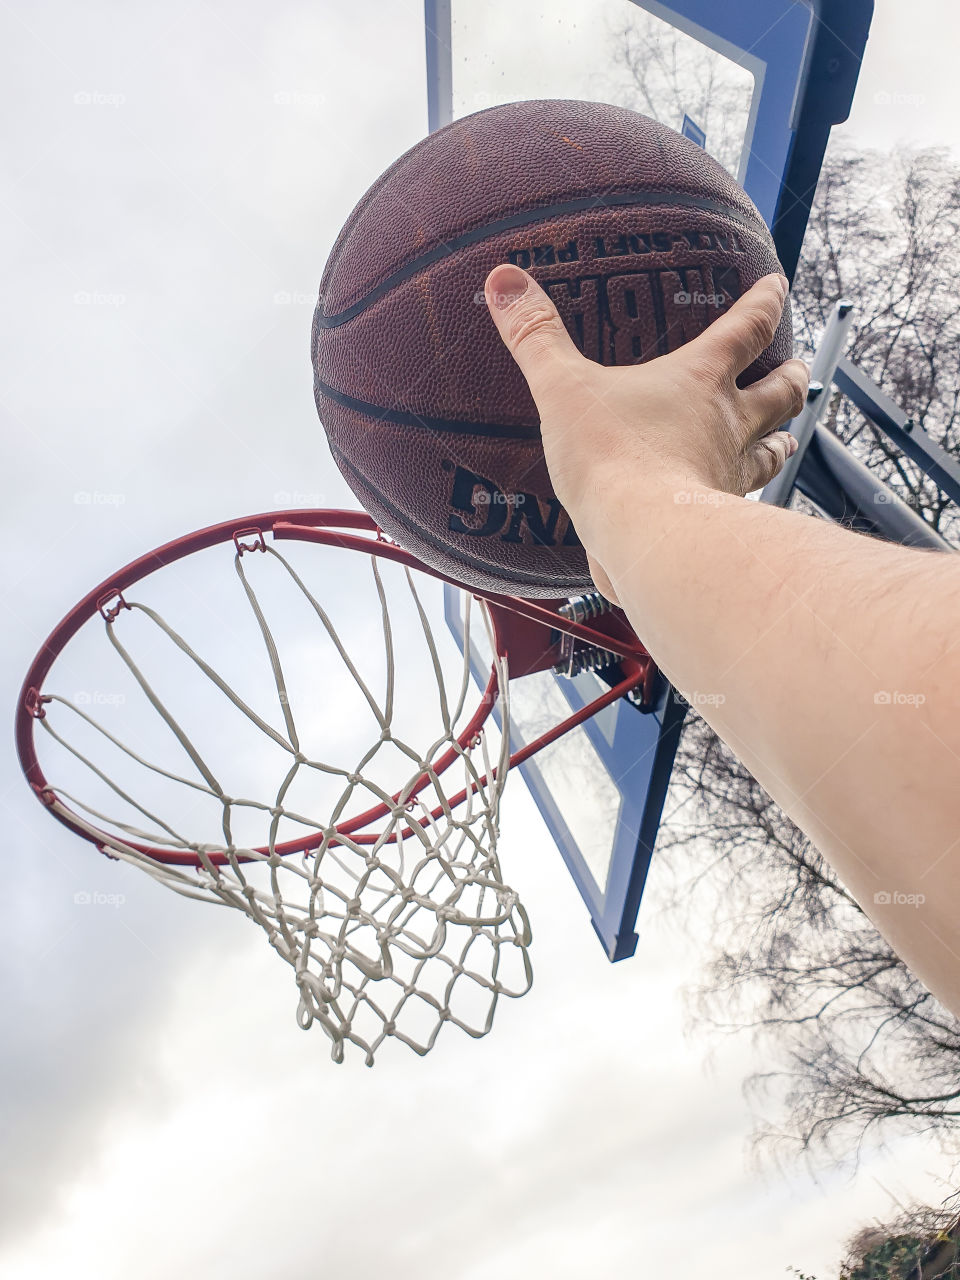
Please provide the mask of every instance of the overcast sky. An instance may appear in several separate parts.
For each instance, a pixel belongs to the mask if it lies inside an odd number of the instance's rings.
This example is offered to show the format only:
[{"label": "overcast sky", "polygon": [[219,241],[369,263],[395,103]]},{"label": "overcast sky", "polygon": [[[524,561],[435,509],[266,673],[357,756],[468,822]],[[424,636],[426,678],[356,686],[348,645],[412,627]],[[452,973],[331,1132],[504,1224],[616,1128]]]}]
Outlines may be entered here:
[{"label": "overcast sky", "polygon": [[[739,1086],[761,1062],[746,1042],[726,1045],[710,1059],[704,1038],[685,1035],[681,994],[703,957],[698,942],[658,911],[665,884],[653,869],[635,959],[610,968],[520,779],[507,791],[501,858],[534,919],[537,984],[526,999],[502,1005],[492,1035],[477,1043],[449,1029],[427,1060],[396,1052],[374,1068],[332,1065],[323,1034],[298,1030],[291,974],[243,919],[180,899],[81,844],[49,820],[24,787],[8,742],[3,748],[4,873],[0,1273],[16,1280],[157,1278],[175,1273],[250,1280],[278,1273],[408,1279],[698,1273],[719,1280],[782,1275],[788,1266],[830,1280],[846,1237],[914,1196],[940,1200],[948,1164],[920,1140],[865,1154],[858,1171],[755,1170],[745,1152],[752,1121]],[[7,460],[3,510],[3,704],[11,714],[22,673],[53,622],[107,572],[171,536],[228,517],[284,505],[355,505],[328,456],[313,404],[308,349],[311,310],[324,260],[340,225],[372,179],[426,131],[420,0],[364,4],[169,0],[162,5],[12,1],[2,12],[4,178],[0,226],[7,257],[0,400]],[[954,7],[947,0],[881,1],[847,138],[886,149],[899,140],[953,146],[960,107]],[[121,905],[75,901],[82,894],[123,896]]]}]

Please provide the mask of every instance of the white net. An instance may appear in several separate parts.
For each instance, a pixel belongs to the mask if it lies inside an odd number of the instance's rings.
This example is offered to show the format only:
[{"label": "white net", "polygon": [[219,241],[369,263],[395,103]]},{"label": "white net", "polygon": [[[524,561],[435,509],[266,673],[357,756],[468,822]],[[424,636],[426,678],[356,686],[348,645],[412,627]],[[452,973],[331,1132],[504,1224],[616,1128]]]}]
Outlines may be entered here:
[{"label": "white net", "polygon": [[[107,662],[90,690],[93,650],[83,631],[66,651],[88,687],[72,696],[45,691],[41,718],[51,807],[70,814],[106,853],[143,869],[178,894],[235,907],[262,928],[276,952],[293,967],[299,992],[298,1022],[324,1028],[339,1063],[349,1042],[370,1065],[383,1042],[396,1039],[423,1055],[448,1022],[477,1038],[489,1032],[499,996],[523,996],[532,983],[527,914],[501,875],[497,852],[498,804],[509,766],[505,660],[493,658],[505,726],[471,728],[469,653],[447,662],[413,573],[375,557],[340,553],[336,580],[323,557],[309,565],[318,582],[339,584],[326,608],[291,561],[259,538],[228,553],[236,569],[231,597],[223,580],[224,547],[214,548],[177,565],[179,588],[165,597],[171,608],[190,602],[176,626],[153,605],[165,599],[162,581],[146,600],[117,596],[94,629]],[[288,642],[269,617],[295,624]],[[200,612],[201,633],[192,643],[186,636]],[[344,589],[343,560],[352,571]]]}]

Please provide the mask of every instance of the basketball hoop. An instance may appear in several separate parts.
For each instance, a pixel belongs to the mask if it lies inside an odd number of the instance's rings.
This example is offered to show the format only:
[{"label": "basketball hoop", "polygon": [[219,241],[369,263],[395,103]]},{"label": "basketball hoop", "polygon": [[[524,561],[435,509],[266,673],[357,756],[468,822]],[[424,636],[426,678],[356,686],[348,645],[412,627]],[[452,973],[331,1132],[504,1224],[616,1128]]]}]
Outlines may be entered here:
[{"label": "basketball hoop", "polygon": [[[421,592],[426,579],[441,577],[381,534],[363,512],[295,510],[222,523],[173,541],[128,565],[88,594],[52,632],[27,674],[17,709],[16,742],[27,781],[53,817],[110,857],[139,868],[182,895],[233,907],[258,924],[297,976],[299,1025],[321,1024],[340,1063],[348,1042],[358,1046],[368,1065],[389,1037],[425,1055],[447,1021],[477,1038],[489,1032],[498,998],[523,996],[532,982],[529,921],[517,895],[503,880],[497,850],[499,800],[509,771],[615,700],[628,695],[643,708],[652,703],[658,671],[620,613],[595,597],[582,607],[468,592],[477,640],[446,663]],[[600,667],[608,687],[602,695],[511,755],[509,739],[509,681],[553,667],[570,671]],[[48,681],[54,667],[75,676],[99,666],[128,693],[62,693]],[[471,661],[480,647],[489,661],[489,675],[476,708],[468,707]],[[281,640],[281,621],[296,615],[295,644]],[[335,760],[314,745],[332,733]],[[160,572],[178,563],[175,585]],[[369,721],[368,741],[352,745]],[[215,625],[196,621],[207,608]]]}]

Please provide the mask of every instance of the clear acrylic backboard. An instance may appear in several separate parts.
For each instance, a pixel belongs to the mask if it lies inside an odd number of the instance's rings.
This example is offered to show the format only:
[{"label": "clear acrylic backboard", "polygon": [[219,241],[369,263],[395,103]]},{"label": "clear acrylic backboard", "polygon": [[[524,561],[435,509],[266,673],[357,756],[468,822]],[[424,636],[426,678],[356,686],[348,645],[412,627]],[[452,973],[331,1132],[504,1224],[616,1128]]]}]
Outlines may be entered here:
[{"label": "clear acrylic backboard", "polygon": [[[848,115],[873,9],[873,0],[532,0],[425,0],[427,89],[429,129],[502,102],[543,98],[572,98],[612,102],[658,118],[709,151],[744,186],[773,232],[781,262],[792,279],[831,127]],[[611,707],[521,769],[582,896],[610,960],[631,956],[636,946],[635,923],[686,707],[664,681],[656,711],[645,715],[626,702]],[[589,702],[600,678],[588,672],[573,679],[544,673],[515,682],[511,689],[514,749],[537,734],[539,726]],[[447,589],[447,619],[455,636],[463,637],[457,592]]]}]

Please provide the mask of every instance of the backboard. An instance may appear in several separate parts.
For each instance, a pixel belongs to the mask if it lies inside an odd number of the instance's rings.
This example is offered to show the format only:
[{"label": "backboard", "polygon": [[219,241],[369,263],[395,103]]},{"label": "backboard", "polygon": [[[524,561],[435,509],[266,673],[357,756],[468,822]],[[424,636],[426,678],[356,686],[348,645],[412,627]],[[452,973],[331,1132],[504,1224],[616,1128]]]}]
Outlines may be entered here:
[{"label": "backboard", "polygon": [[[770,226],[787,275],[793,277],[831,126],[848,115],[872,13],[873,0],[506,0],[425,0],[429,129],[502,102],[539,98],[574,98],[611,102],[654,116],[705,148],[741,182]],[[686,707],[664,681],[656,711],[645,715],[626,702],[611,707],[520,769],[586,903],[609,960],[633,955],[637,940],[635,924]],[[513,747],[518,749],[547,723],[585,705],[596,692],[599,678],[588,671],[572,679],[545,673],[515,681],[511,691]],[[447,622],[459,640],[464,632],[457,592],[447,589]],[[482,649],[482,637],[475,637],[474,654]]]},{"label": "backboard", "polygon": [[654,117],[697,141],[737,177],[772,230],[785,273],[792,279],[831,127],[848,117],[875,0],[549,0],[425,0],[429,129],[497,103],[536,98],[576,98],[612,102]]}]

